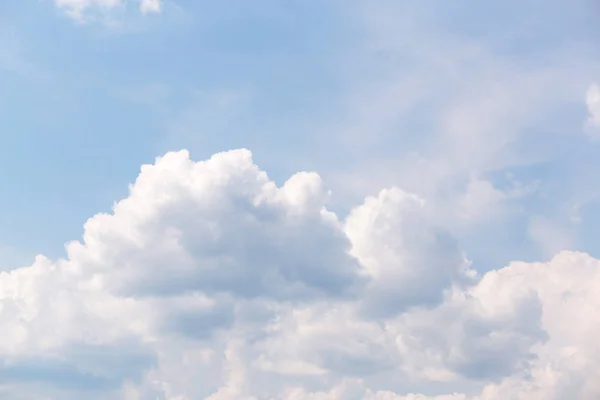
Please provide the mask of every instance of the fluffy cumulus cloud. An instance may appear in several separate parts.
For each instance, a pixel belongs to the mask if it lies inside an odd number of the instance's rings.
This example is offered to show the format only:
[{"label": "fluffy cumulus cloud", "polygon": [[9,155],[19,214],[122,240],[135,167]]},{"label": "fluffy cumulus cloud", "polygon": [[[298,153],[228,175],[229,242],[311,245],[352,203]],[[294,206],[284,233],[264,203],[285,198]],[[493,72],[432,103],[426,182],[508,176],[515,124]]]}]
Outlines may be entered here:
[{"label": "fluffy cumulus cloud", "polygon": [[[127,6],[129,3],[133,3],[129,0],[54,0],[55,5],[60,9],[64,10],[70,17],[83,22],[90,13],[97,12],[104,13],[113,9]],[[140,0],[135,3],[141,12],[145,14],[150,13],[159,13],[162,9],[162,0]]]},{"label": "fluffy cumulus cloud", "polygon": [[300,172],[278,187],[253,161],[249,150],[237,150],[214,155],[207,161],[193,162],[186,151],[170,153],[143,167],[127,198],[116,203],[111,213],[96,215],[86,222],[82,240],[66,244],[66,258],[53,261],[39,255],[30,266],[0,273],[0,394],[7,399],[89,399],[238,400],[242,399],[333,400],[347,399],[396,400],[600,399],[600,344],[596,338],[600,325],[600,262],[585,253],[562,252],[546,263],[517,262],[481,275],[475,273],[452,235],[431,222],[425,200],[393,187],[366,199],[343,219],[326,208],[329,192],[317,174]]}]

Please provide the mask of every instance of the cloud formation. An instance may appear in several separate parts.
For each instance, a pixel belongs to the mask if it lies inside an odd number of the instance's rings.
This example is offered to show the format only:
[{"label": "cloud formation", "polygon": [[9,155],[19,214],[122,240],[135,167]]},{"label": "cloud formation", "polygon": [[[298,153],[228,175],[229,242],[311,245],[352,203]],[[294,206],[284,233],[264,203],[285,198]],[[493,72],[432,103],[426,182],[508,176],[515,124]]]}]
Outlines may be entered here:
[{"label": "cloud formation", "polygon": [[587,89],[585,100],[587,108],[588,114],[588,118],[586,122],[586,132],[592,139],[596,139],[600,138],[600,88],[597,84],[593,84]]},{"label": "cloud formation", "polygon": [[140,3],[140,11],[145,14],[148,13],[157,13],[161,12],[162,8],[162,1],[160,0],[141,0]]},{"label": "cloud formation", "polygon": [[[132,1],[128,0],[53,0],[56,6],[66,12],[67,15],[79,21],[84,21],[90,12],[99,12],[103,13],[117,8],[126,6]],[[162,0],[139,0],[138,9],[144,14],[161,12],[162,8]]]},{"label": "cloud formation", "polygon": [[394,187],[366,199],[343,219],[327,209],[328,191],[317,173],[300,172],[278,187],[253,161],[249,150],[237,150],[218,154],[205,161],[193,162],[186,151],[172,152],[143,167],[127,198],[116,203],[111,214],[98,214],[86,222],[82,241],[69,242],[65,259],[53,261],[39,255],[31,266],[0,273],[0,382],[5,398],[220,400],[257,399],[320,400],[353,399],[394,400],[596,399],[600,394],[598,379],[600,348],[597,341],[600,273],[600,262],[585,253],[562,252],[546,263],[517,262],[479,276],[473,271],[454,237],[431,222],[425,200]]}]

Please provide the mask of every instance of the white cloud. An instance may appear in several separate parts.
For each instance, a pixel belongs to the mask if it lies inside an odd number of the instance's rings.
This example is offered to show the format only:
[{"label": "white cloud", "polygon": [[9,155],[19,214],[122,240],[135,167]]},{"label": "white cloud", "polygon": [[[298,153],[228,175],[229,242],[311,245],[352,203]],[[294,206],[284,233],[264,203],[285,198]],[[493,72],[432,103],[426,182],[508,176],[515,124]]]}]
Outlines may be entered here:
[{"label": "white cloud", "polygon": [[54,0],[55,5],[60,9],[64,10],[69,16],[79,21],[83,21],[85,18],[85,13],[91,9],[96,9],[104,11],[125,5],[124,0]]},{"label": "white cloud", "polygon": [[600,138],[600,88],[597,84],[593,84],[587,89],[585,100],[589,116],[586,122],[585,128],[586,132],[591,138],[596,139]]},{"label": "white cloud", "polygon": [[[61,9],[68,15],[76,20],[82,22],[86,20],[90,12],[96,12],[105,13],[114,9],[125,7],[130,0],[54,0],[55,5],[60,9]],[[139,9],[143,14],[154,13],[158,13],[162,11],[162,0],[139,0]]]},{"label": "white cloud", "polygon": [[329,193],[315,173],[297,173],[279,188],[253,162],[248,150],[220,153],[203,162],[191,162],[186,151],[169,153],[141,171],[127,198],[115,204],[112,214],[98,214],[86,222],[83,241],[67,244],[67,259],[55,261],[39,256],[31,266],[0,273],[0,370],[5,398],[16,398],[16,393],[34,398],[66,399],[254,399],[492,400],[501,399],[594,399],[600,394],[596,378],[600,357],[596,334],[600,326],[599,308],[600,261],[582,253],[562,252],[547,263],[515,263],[477,278],[466,269],[468,264],[453,237],[429,222],[424,200],[393,187],[371,197],[342,220],[325,208]]},{"label": "white cloud", "polygon": [[378,198],[368,197],[364,204],[352,210],[346,221],[346,232],[353,245],[352,254],[358,258],[369,273],[371,281],[366,293],[365,304],[369,314],[395,314],[413,305],[434,304],[442,300],[443,291],[454,282],[461,280],[465,275],[468,264],[454,240],[448,233],[430,226],[424,211],[424,201],[416,196],[402,192],[398,189],[382,190]]},{"label": "white cloud", "polygon": [[[565,171],[578,162],[575,150],[564,157],[566,143],[570,143],[573,130],[580,129],[580,116],[573,118],[571,105],[581,100],[582,91],[597,68],[597,59],[582,47],[553,42],[546,46],[532,46],[532,53],[506,51],[517,47],[516,37],[508,36],[496,24],[503,18],[473,5],[482,15],[460,22],[445,2],[425,0],[414,4],[383,0],[351,2],[343,7],[343,14],[361,34],[361,40],[347,47],[348,51],[337,57],[345,89],[341,109],[326,124],[321,136],[326,138],[353,162],[331,164],[327,158],[320,167],[337,194],[344,200],[351,196],[362,197],[385,186],[396,185],[428,199],[429,208],[434,209],[438,222],[456,234],[477,238],[476,246],[505,247],[499,252],[484,252],[474,255],[476,263],[492,264],[509,262],[505,248],[521,254],[524,248],[508,241],[500,245],[494,243],[497,236],[514,227],[515,215],[523,210],[522,204],[533,200],[533,190],[521,192],[521,199],[505,191],[504,173],[513,172],[524,185],[530,185],[537,177],[531,177],[532,164],[544,169],[549,165],[566,165]],[[521,13],[507,18],[524,27],[530,23]],[[557,27],[546,14],[538,20],[550,30]],[[545,13],[559,11],[557,3],[549,6]],[[582,174],[577,174],[564,180],[579,182]],[[558,195],[545,202],[558,204]]]},{"label": "white cloud", "polygon": [[285,400],[336,400],[340,399],[359,400],[467,400],[467,396],[460,394],[443,395],[431,397],[419,394],[408,394],[404,396],[388,391],[374,391],[364,387],[364,383],[359,380],[347,380],[328,391],[314,392],[310,393],[301,388],[297,388],[289,390],[283,395]]},{"label": "white cloud", "polygon": [[[156,166],[144,166],[128,198],[115,205],[113,215],[97,215],[86,223],[83,243],[74,242],[66,246],[70,259],[77,266],[94,266],[94,272],[102,273],[106,282],[114,291],[136,295],[161,295],[198,290],[214,293],[225,293],[246,298],[265,297],[283,299],[322,296],[341,296],[360,282],[358,263],[345,253],[349,243],[336,216],[324,208],[327,193],[318,175],[309,173],[295,174],[279,189],[253,164],[249,151],[240,150],[216,155],[206,162],[196,163],[189,160],[187,152],[170,153],[158,160]],[[118,248],[111,247],[108,243],[120,243]]]},{"label": "white cloud", "polygon": [[[444,304],[434,309],[414,311],[386,323],[387,333],[396,338],[396,346],[389,351],[399,353],[399,369],[388,376],[388,385],[409,373],[414,379],[423,378],[432,383],[439,380],[460,381],[460,377],[481,382],[482,389],[479,394],[449,394],[445,396],[408,395],[368,389],[363,382],[356,383],[350,388],[345,382],[330,390],[309,392],[302,388],[288,389],[288,399],[335,399],[340,398],[405,400],[410,399],[463,399],[478,400],[517,399],[593,399],[598,397],[600,390],[597,380],[599,346],[594,338],[600,322],[594,310],[598,305],[600,298],[593,289],[600,279],[600,262],[585,254],[564,252],[548,263],[514,263],[505,268],[487,274],[467,292],[450,295]],[[373,334],[371,342],[381,339],[381,335]],[[341,326],[339,336],[345,330]]]},{"label": "white cloud", "polygon": [[145,14],[148,13],[157,13],[161,12],[162,8],[162,1],[160,0],[141,0],[140,3],[140,11]]}]

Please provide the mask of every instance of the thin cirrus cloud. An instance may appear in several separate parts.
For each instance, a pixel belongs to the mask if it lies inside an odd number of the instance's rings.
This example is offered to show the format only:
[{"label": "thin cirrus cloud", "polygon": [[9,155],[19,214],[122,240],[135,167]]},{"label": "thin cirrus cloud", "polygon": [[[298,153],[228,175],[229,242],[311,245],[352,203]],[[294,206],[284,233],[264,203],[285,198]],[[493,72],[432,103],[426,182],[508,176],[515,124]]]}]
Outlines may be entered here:
[{"label": "thin cirrus cloud", "polygon": [[[54,398],[201,399],[410,399],[595,398],[600,392],[595,376],[600,348],[595,337],[600,322],[594,311],[600,304],[596,289],[600,279],[600,261],[584,253],[562,252],[546,263],[517,262],[479,276],[472,271],[451,235],[427,221],[424,200],[395,188],[384,190],[355,208],[344,221],[327,209],[328,191],[316,173],[296,173],[278,188],[254,163],[247,149],[220,153],[202,162],[191,161],[187,152],[169,153],[143,168],[127,197],[116,204],[110,214],[98,214],[86,222],[83,239],[67,244],[67,257],[54,262],[40,255],[33,265],[0,274],[0,327],[4,335],[0,348],[3,383],[12,393],[49,394]],[[469,392],[430,396],[411,394],[415,382],[430,382],[430,388],[462,381]]]}]

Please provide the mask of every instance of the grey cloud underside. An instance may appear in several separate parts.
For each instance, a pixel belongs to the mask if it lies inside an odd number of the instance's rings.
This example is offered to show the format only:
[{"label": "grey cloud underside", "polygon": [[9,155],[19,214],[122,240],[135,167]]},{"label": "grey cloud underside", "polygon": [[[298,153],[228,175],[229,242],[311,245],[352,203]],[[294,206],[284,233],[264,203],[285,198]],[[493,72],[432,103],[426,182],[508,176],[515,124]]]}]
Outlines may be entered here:
[{"label": "grey cloud underside", "polygon": [[0,383],[27,385],[46,384],[50,383],[54,386],[64,390],[102,391],[118,389],[127,381],[141,381],[144,372],[156,364],[156,355],[148,349],[141,348],[138,343],[128,343],[115,343],[109,346],[97,346],[90,344],[72,344],[53,355],[42,356],[4,357],[0,369]]},{"label": "grey cloud underside", "polygon": [[[345,295],[353,285],[360,284],[359,265],[347,252],[350,244],[335,220],[321,215],[321,205],[310,198],[297,211],[285,197],[304,176],[295,177],[281,189],[275,188],[264,173],[253,165],[246,150],[219,155],[204,163],[193,164],[182,154],[168,154],[158,168],[148,169],[133,188],[131,197],[116,206],[114,220],[127,224],[127,229],[136,239],[114,253],[108,247],[101,268],[112,269],[109,273],[116,291],[127,295],[164,296],[193,291],[212,293],[230,292],[241,298],[270,297],[277,299]],[[119,218],[136,199],[154,204],[159,218],[126,220]],[[121,240],[121,232],[116,229],[102,233],[98,239],[104,241]],[[176,167],[189,168],[190,175],[184,180],[170,177]],[[298,184],[316,185],[314,190],[324,191],[317,175],[307,175],[307,181]],[[148,186],[158,180],[162,181],[159,187]],[[219,174],[211,175],[212,169],[221,170]]]},{"label": "grey cloud underside", "polygon": [[[100,214],[87,221],[82,241],[67,244],[67,259],[54,261],[39,256],[32,266],[0,274],[0,361],[0,386],[6,385],[7,398],[19,398],[17,394],[58,399],[82,398],[131,399],[305,399],[458,400],[594,398],[600,389],[594,378],[599,350],[594,334],[600,323],[594,312],[600,300],[595,289],[600,279],[600,262],[585,254],[561,253],[548,263],[517,263],[476,277],[453,236],[430,222],[426,201],[395,188],[384,190],[352,210],[344,220],[327,210],[328,191],[317,174],[300,172],[279,188],[253,162],[248,150],[220,153],[203,162],[192,162],[186,151],[170,153],[143,167],[127,198],[117,203],[111,214]],[[428,385],[464,386],[464,393],[441,397],[409,394]]]}]

